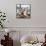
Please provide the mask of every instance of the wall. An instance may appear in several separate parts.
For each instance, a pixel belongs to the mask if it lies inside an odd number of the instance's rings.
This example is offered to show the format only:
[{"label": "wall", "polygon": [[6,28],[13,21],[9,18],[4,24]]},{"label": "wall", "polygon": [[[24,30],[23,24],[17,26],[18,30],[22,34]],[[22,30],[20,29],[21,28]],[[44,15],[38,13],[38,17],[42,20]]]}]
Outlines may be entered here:
[{"label": "wall", "polygon": [[[45,3],[46,5],[46,0],[0,0],[0,10],[1,10],[5,12],[6,12],[7,20],[8,20],[5,24],[6,28],[7,26],[9,30],[9,28],[12,29],[13,32],[13,30],[18,31],[22,31],[20,32],[22,35],[26,33],[27,35],[28,32],[35,31],[45,31],[46,34],[46,7]],[[16,4],[21,4],[19,3],[24,4],[22,3],[27,4],[31,4],[31,18],[29,19],[17,19],[16,16]],[[22,32],[24,31],[25,33]],[[20,28],[19,29],[19,27],[20,27]],[[25,31],[26,31],[27,32],[25,32]],[[16,35],[17,35],[17,34],[16,33]]]},{"label": "wall", "polygon": [[[6,27],[46,27],[46,7],[45,3],[46,5],[46,0],[0,0],[0,8],[1,10],[6,12],[7,17],[8,21],[6,24]],[[29,19],[17,19],[16,16],[16,4],[24,4],[22,3],[27,4],[31,4],[31,18]]]}]

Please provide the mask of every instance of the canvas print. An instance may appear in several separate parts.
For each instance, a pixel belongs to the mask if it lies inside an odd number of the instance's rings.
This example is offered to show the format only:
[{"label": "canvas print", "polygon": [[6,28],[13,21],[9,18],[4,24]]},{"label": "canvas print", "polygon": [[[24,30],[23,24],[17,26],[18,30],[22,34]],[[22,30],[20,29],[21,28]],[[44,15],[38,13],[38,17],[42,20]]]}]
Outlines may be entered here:
[{"label": "canvas print", "polygon": [[29,4],[17,4],[16,7],[16,18],[31,18],[31,5]]}]

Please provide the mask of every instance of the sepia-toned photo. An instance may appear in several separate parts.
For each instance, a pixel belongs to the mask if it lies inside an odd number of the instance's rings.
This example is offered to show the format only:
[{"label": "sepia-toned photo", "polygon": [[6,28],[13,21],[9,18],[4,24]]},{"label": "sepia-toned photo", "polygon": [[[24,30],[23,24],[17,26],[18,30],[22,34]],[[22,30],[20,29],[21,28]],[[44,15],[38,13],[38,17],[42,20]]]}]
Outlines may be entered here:
[{"label": "sepia-toned photo", "polygon": [[16,7],[16,18],[31,18],[31,5],[29,4],[17,4]]}]

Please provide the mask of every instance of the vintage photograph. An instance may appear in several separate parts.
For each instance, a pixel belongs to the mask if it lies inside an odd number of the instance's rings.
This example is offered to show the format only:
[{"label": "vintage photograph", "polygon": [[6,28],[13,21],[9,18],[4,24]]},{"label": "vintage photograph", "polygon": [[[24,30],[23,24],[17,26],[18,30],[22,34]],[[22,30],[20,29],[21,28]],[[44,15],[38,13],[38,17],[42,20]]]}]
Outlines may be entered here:
[{"label": "vintage photograph", "polygon": [[31,18],[31,4],[17,4],[16,7],[16,18]]}]

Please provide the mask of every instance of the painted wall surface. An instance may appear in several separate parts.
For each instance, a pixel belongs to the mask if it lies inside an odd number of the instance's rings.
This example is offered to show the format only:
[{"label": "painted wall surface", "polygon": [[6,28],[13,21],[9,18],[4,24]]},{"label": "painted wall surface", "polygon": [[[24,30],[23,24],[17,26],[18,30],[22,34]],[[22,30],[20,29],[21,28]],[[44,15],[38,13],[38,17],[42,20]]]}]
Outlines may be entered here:
[{"label": "painted wall surface", "polygon": [[[39,31],[45,31],[44,33],[46,33],[46,0],[0,0],[0,10],[2,10],[3,12],[6,12],[6,16],[7,16],[7,21],[5,22],[5,26],[8,27],[8,29],[11,29],[12,32],[14,30],[14,31],[20,31],[20,38],[23,35],[29,33],[29,34],[32,33],[31,31],[38,31],[39,32]],[[31,18],[30,19],[18,19],[16,18],[16,4],[23,4],[24,3],[24,4],[31,4]],[[12,34],[14,35],[15,34],[15,39],[13,35],[13,39],[16,40],[16,39],[19,40],[17,39],[19,36],[18,36],[19,34],[16,33]],[[21,27],[21,28],[16,28],[16,27]],[[14,44],[15,44],[15,41],[14,41]],[[17,44],[19,44],[19,43],[16,44],[18,46]],[[12,29],[11,27],[13,27]],[[34,32],[37,33],[37,32]],[[12,35],[11,35],[12,38]],[[10,27],[10,28],[9,28]],[[23,28],[24,27],[24,28]],[[25,28],[26,27],[26,28]],[[0,34],[1,34],[1,33]],[[1,36],[2,37],[2,36]],[[17,42],[18,42],[18,41]],[[14,45],[15,46],[15,45]]]},{"label": "painted wall surface", "polygon": [[[46,5],[46,0],[0,0],[0,10],[4,11],[5,13],[6,11],[7,20],[8,20],[5,25],[7,27],[46,27],[46,7],[45,3]],[[16,4],[31,4],[31,18],[29,19],[17,19],[16,16]]]}]

